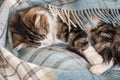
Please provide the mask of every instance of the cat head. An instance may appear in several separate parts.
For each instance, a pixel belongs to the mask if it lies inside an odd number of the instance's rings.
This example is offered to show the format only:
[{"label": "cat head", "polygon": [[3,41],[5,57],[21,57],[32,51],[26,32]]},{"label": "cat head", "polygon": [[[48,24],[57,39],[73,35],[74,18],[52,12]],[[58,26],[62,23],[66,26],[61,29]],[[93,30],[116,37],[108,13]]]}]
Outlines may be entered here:
[{"label": "cat head", "polygon": [[38,7],[33,7],[35,8],[31,8],[27,13],[26,12],[22,18],[23,21],[26,26],[26,28],[28,28],[32,30],[30,31],[37,32],[39,34],[43,35],[47,35],[47,34],[49,31],[49,18],[48,20],[49,15],[48,11],[44,8]]},{"label": "cat head", "polygon": [[[13,41],[13,47],[15,48],[21,44],[21,43],[25,43],[24,47],[25,46],[36,46],[40,45],[40,41],[38,40],[43,40],[45,38],[49,31],[49,24],[48,17],[49,15],[46,9],[44,8],[39,7],[35,7],[33,8],[22,10],[18,12],[14,15],[11,18],[9,24],[10,29],[12,33]],[[17,38],[16,36],[17,34]]]}]

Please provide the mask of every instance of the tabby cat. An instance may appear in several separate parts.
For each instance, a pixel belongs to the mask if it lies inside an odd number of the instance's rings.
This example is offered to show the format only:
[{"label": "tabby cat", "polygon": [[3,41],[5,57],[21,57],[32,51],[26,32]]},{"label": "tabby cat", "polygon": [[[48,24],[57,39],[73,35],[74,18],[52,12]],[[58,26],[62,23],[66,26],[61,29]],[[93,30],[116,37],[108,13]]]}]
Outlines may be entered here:
[{"label": "tabby cat", "polygon": [[[79,26],[76,28],[71,24],[72,29],[69,30],[68,25],[61,20],[59,16],[53,17],[51,14],[48,9],[40,7],[34,7],[32,8],[31,8],[19,11],[14,15],[11,18],[9,24],[10,29],[12,34],[13,44],[13,48],[17,48],[18,50],[22,48],[30,46],[35,47],[45,47],[50,46],[57,43],[63,43],[67,44],[70,48],[74,48],[75,50],[79,51],[79,55],[83,55],[93,66],[90,68],[91,72],[98,75],[105,71],[108,67],[106,63],[106,62],[110,62],[112,60],[116,63],[114,64],[119,64],[120,62],[119,50],[117,48],[119,44],[119,40],[116,40],[120,38],[119,34],[120,34],[118,30],[117,32],[115,31],[119,29],[114,29],[112,25],[108,24],[105,23],[98,20],[99,21],[92,19],[97,23],[98,28],[93,29],[89,27],[87,31],[83,30],[81,30]],[[114,49],[114,50],[112,49],[113,47]],[[110,54],[107,53],[109,52]]]},{"label": "tabby cat", "polygon": [[62,20],[58,17],[57,16],[55,20],[48,11],[47,9],[40,7],[33,7],[35,8],[26,9],[18,12],[14,15],[11,18],[9,24],[10,29],[12,34],[13,44],[13,48],[17,48],[20,49],[21,47],[25,47],[30,46],[35,47],[39,46],[40,47],[51,46],[52,44],[59,43],[65,43],[69,45],[70,47],[74,47],[74,48],[79,50],[81,52],[86,49],[89,45],[88,46],[88,41],[86,32],[80,29],[79,27],[75,28],[71,26],[72,28],[69,32],[68,25],[66,23],[62,22]]},{"label": "tabby cat", "polygon": [[91,43],[92,45],[98,53],[102,56],[104,61],[103,62],[103,63],[95,65],[90,69],[93,73],[98,74],[100,74],[108,69],[117,66],[115,67],[119,67],[120,65],[120,26],[118,26],[114,27],[113,25],[102,22],[98,25],[98,27],[94,29],[91,29],[90,33],[91,35]]}]

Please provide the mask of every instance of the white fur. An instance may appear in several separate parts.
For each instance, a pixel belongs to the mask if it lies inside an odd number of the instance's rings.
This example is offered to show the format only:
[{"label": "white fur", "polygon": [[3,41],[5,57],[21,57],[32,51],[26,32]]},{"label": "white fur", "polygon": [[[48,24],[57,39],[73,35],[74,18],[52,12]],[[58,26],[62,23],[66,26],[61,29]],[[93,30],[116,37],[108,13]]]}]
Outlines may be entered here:
[{"label": "white fur", "polygon": [[50,46],[56,43],[65,43],[63,42],[58,39],[57,38],[56,34],[57,36],[57,22],[56,21],[47,11],[43,10],[44,11],[38,11],[36,12],[37,16],[35,23],[37,25],[39,22],[40,17],[43,13],[46,17],[47,16],[50,27],[50,31],[47,36],[47,38],[41,41],[39,42],[41,42],[41,46],[38,48]]},{"label": "white fur", "polygon": [[113,66],[113,62],[112,59],[110,63],[104,63],[95,65],[90,68],[90,70],[93,74],[98,75],[102,74],[104,72],[109,69]]},{"label": "white fur", "polygon": [[[90,69],[91,72],[97,75],[101,74],[102,73],[108,69],[108,67],[109,69],[108,64],[103,63],[103,59],[101,55],[98,54],[92,46],[89,46],[84,52],[83,50],[83,54],[92,65],[93,65]],[[50,16],[48,12],[43,10],[44,11],[37,11],[36,14],[37,12],[37,17],[35,23],[36,26],[39,22],[41,14],[42,14],[46,15],[49,21],[48,20],[50,27],[50,31],[47,36],[47,38],[42,41],[41,42],[41,46],[38,48],[50,46],[55,43],[62,43],[60,42],[65,43],[57,39],[56,35],[57,33],[57,25],[56,27],[57,23],[56,21],[51,15]]]},{"label": "white fur", "polygon": [[103,64],[98,64],[93,66],[90,68],[90,70],[91,72],[96,75],[100,75],[101,74],[105,71],[106,71],[107,67],[106,69],[107,65]]},{"label": "white fur", "polygon": [[[98,54],[92,46],[91,47],[91,42],[89,42],[89,46],[84,52],[83,50],[83,54],[92,65],[99,64],[103,62],[103,59],[101,55],[99,55],[99,52]],[[92,27],[88,22],[86,25],[86,30],[88,37],[88,41],[91,41],[89,40],[91,35],[90,36],[90,32],[92,28]],[[97,18],[92,18],[92,21],[96,23],[97,25],[99,23],[99,19],[97,22],[96,19]]]},{"label": "white fur", "polygon": [[99,52],[98,54],[92,46],[89,46],[84,52],[83,50],[83,54],[92,65],[99,64],[103,62],[103,59],[101,55],[99,55]]},{"label": "white fur", "polygon": [[29,46],[25,43],[22,43],[20,44],[14,49],[19,50],[22,48],[26,48],[24,47]]}]

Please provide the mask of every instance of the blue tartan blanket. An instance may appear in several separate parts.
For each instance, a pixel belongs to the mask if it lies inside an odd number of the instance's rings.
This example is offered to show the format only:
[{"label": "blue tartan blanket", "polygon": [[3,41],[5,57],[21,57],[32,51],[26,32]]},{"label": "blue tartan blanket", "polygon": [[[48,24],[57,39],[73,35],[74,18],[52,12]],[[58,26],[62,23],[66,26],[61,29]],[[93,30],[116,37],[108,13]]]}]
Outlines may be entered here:
[{"label": "blue tartan blanket", "polygon": [[[31,48],[27,48],[19,50],[19,51],[12,49],[12,41],[9,29],[7,26],[9,19],[10,16],[14,14],[17,10],[20,10],[24,8],[31,7],[37,5],[41,5],[50,9],[53,13],[60,9],[64,11],[68,10],[68,12],[72,10],[75,12],[76,11],[80,11],[80,15],[82,15],[83,21],[80,20],[78,24],[81,26],[83,26],[88,22],[90,21],[90,17],[93,15],[102,20],[115,25],[119,25],[120,16],[118,12],[120,8],[120,0],[5,0],[3,4],[0,9],[0,80],[120,80],[120,68],[117,68],[108,70],[104,73],[98,76],[97,76],[93,74],[89,71],[90,64],[85,60],[81,57],[77,55],[72,52],[65,50],[63,45],[57,45],[40,49]],[[112,11],[114,15],[110,15],[109,16],[108,11]],[[89,13],[87,17],[82,13],[84,10],[86,14]],[[62,18],[63,15],[58,14],[54,14],[59,16]],[[69,23],[67,19],[65,23]],[[57,9],[53,11],[53,8]],[[65,20],[64,17],[63,20]]]}]

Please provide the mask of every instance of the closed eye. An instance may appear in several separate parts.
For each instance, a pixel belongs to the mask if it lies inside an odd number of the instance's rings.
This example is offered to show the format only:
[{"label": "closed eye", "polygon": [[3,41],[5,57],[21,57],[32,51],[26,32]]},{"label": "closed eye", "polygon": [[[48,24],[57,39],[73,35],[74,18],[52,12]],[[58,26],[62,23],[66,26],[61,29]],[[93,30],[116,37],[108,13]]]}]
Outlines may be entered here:
[{"label": "closed eye", "polygon": [[80,43],[83,45],[87,45],[89,43],[87,41],[85,42]]}]

